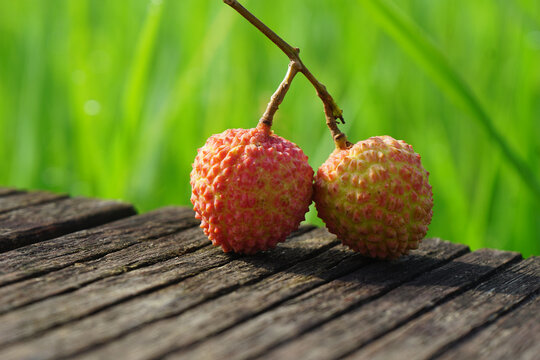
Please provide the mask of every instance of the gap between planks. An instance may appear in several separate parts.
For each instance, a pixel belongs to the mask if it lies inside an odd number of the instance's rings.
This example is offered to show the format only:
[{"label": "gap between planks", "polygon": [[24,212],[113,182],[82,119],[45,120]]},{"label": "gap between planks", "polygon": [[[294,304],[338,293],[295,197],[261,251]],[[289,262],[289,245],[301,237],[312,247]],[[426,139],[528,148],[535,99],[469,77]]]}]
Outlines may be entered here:
[{"label": "gap between planks", "polygon": [[[279,308],[286,302],[296,299],[335,282],[343,282],[343,275],[357,273],[369,267],[372,275],[388,266],[388,262],[374,262],[350,251],[339,244],[338,246],[318,256],[332,259],[340,254],[349,258],[343,261],[317,275],[316,271],[322,259],[315,259],[300,266],[277,274],[258,283],[242,288],[174,317],[161,320],[142,328],[137,329],[132,333],[104,346],[100,349],[90,349],[86,357],[111,357],[121,349],[124,354],[132,359],[161,357],[172,351],[196,344],[208,337],[213,338],[232,328],[227,334],[243,323]],[[448,260],[466,251],[466,247],[428,239],[418,254],[408,257],[409,261],[404,258],[394,263],[393,270],[399,273],[410,264],[411,271],[417,265],[422,264],[426,265]],[[431,253],[435,259],[424,259]],[[314,271],[316,276],[311,275]],[[329,276],[323,274],[334,274]]]},{"label": "gap between planks", "polygon": [[[325,241],[321,241],[321,239],[313,239],[313,235],[309,235],[311,239],[298,239],[298,241],[289,241],[286,243],[280,245],[281,251],[273,251],[251,258],[257,260],[255,266],[248,269],[250,271],[244,271],[246,276],[252,276],[253,272],[264,270],[264,266],[273,266],[276,264],[283,263],[284,259],[288,259],[286,264],[288,265],[302,259],[305,256],[301,254],[306,252],[302,250],[303,247],[310,252],[317,250],[323,250],[330,245],[338,243],[334,237],[329,235],[323,230],[316,230],[325,234],[326,239]],[[217,254],[209,254],[214,258],[222,256],[226,256],[217,248]],[[246,257],[242,257],[235,262],[239,263],[245,262]],[[231,267],[231,271],[238,271],[238,268]],[[346,256],[352,256],[352,252],[347,252]],[[221,281],[221,277],[213,276],[219,281]],[[221,270],[214,275],[220,275]],[[311,254],[316,256],[316,253]]]},{"label": "gap between planks", "polygon": [[[35,298],[27,302],[16,303],[17,295],[12,298],[11,308],[7,307],[4,312],[11,311],[16,309],[25,310],[44,301],[79,291],[98,282],[120,277],[131,272],[158,265],[180,255],[190,256],[196,253],[201,255],[194,256],[191,260],[196,261],[202,261],[214,250],[205,245],[195,245],[184,252],[174,253],[175,247],[170,244],[161,244],[162,238],[172,238],[179,233],[190,232],[189,228],[194,224],[181,229],[172,230],[170,234],[160,234],[133,239],[131,243],[124,243],[118,242],[106,251],[96,252],[89,254],[87,250],[82,248],[77,261],[77,252],[73,253],[66,252],[60,257],[64,262],[56,262],[50,257],[51,262],[45,268],[31,267],[31,264],[22,265],[17,276],[12,273],[2,273],[2,267],[4,258],[0,258],[0,297],[5,289],[19,291],[19,295],[30,289],[34,289]],[[178,319],[193,321],[196,325],[197,321],[193,314],[203,316],[202,311],[211,310],[213,306],[218,306],[218,310],[227,310],[221,306],[220,302],[229,298],[245,289],[252,289],[269,279],[284,276],[291,267],[282,263],[283,269],[275,268],[261,272],[256,275],[249,274],[253,267],[244,268],[245,276],[241,283],[224,286],[217,291],[205,293],[202,298],[191,297],[191,304],[180,310],[172,307],[162,314],[162,318],[155,318],[135,324],[130,324],[126,331],[108,334],[109,338],[94,339],[81,347],[67,351],[62,348],[51,357],[68,357],[78,354],[84,357],[89,357],[107,354],[112,355],[116,351],[136,340],[143,340],[141,344],[134,343],[135,347],[148,346],[144,342],[144,336],[158,325],[167,327],[175,323],[178,327]],[[534,262],[539,260],[531,258],[514,264],[518,260],[516,256],[510,256],[502,263],[486,273],[476,274],[476,278],[472,277],[467,279],[468,283],[463,283],[456,289],[444,292],[437,298],[430,298],[428,302],[407,317],[402,316],[401,320],[396,322],[391,326],[355,349],[349,349],[339,357],[348,355],[352,358],[362,358],[382,355],[376,348],[392,350],[394,354],[401,356],[407,351],[407,347],[401,348],[395,345],[395,337],[403,336],[402,332],[409,335],[419,334],[418,328],[414,331],[408,328],[416,326],[421,328],[430,324],[428,320],[430,316],[436,317],[440,307],[448,307],[452,310],[451,304],[461,301],[468,294],[470,302],[475,300],[470,294],[478,289],[473,287],[479,283],[479,288],[488,287],[494,284],[504,289],[506,285],[512,287],[512,278],[507,274],[515,269],[519,272],[520,267],[534,266]],[[279,358],[279,354],[291,354],[291,349],[299,349],[298,344],[307,344],[306,339],[313,341],[322,330],[330,328],[340,319],[342,320],[352,315],[356,315],[358,319],[363,319],[356,314],[369,311],[374,314],[378,308],[373,308],[373,304],[383,304],[391,295],[403,290],[407,285],[421,279],[425,282],[424,275],[432,274],[451,265],[457,260],[447,259],[437,265],[433,265],[427,273],[407,279],[395,286],[380,290],[377,294],[358,299],[354,298],[354,305],[339,309],[328,318],[318,319],[319,321],[308,322],[299,325],[291,337],[283,339],[282,334],[272,339],[266,339],[262,347],[258,344],[259,348],[251,352],[242,352],[242,349],[232,349],[231,356],[235,358],[248,358],[264,356],[266,358]],[[57,335],[70,329],[77,331],[79,325],[88,320],[94,320],[103,315],[110,315],[122,309],[123,305],[127,304],[131,305],[135,304],[134,309],[144,303],[143,307],[150,305],[143,300],[156,301],[173,288],[187,284],[183,291],[191,289],[199,289],[202,283],[204,291],[209,291],[204,285],[214,284],[210,281],[205,281],[205,277],[210,275],[215,282],[217,278],[214,274],[219,274],[224,271],[235,272],[239,269],[229,265],[232,263],[244,260],[232,257],[222,264],[218,263],[206,268],[202,267],[183,277],[173,278],[154,287],[145,288],[96,310],[57,324],[53,323],[51,327],[41,330],[29,335],[28,339],[38,352],[45,346],[44,355],[51,354],[50,349],[43,343],[43,339],[56,340],[48,336],[55,333]],[[449,341],[434,344],[431,342],[427,344],[429,349],[423,354],[424,358],[435,358],[452,354],[455,349],[463,348],[462,355],[468,354],[465,350],[471,352],[471,348],[464,345],[478,341],[487,341],[483,334],[490,329],[495,332],[494,324],[507,322],[514,317],[521,314],[520,309],[528,308],[537,303],[539,280],[538,281],[538,265],[528,276],[534,287],[523,292],[512,298],[503,304],[488,310],[484,317],[479,317],[474,325],[457,334],[453,334]],[[318,275],[323,277],[300,289],[276,300],[268,307],[251,312],[237,318],[227,326],[221,325],[221,330],[213,330],[205,336],[222,334],[226,331],[232,329],[232,334],[239,328],[256,329],[262,318],[268,317],[272,319],[277,314],[267,315],[274,312],[280,313],[287,314],[287,310],[280,310],[284,307],[290,306],[294,309],[306,302],[312,301],[310,297],[320,295],[321,289],[332,283],[341,276],[345,278],[358,271],[353,269],[371,268],[377,265],[370,262],[360,263],[351,261],[355,255],[342,258],[338,263]],[[52,202],[62,202],[66,196],[44,193],[33,200],[24,193],[4,192],[0,189],[0,213],[4,208],[7,213],[28,212],[24,210],[46,205]],[[198,358],[198,349],[204,346],[212,345],[213,338],[207,341],[205,337],[190,337],[192,341],[180,346],[172,346],[165,336],[165,341],[158,342],[158,350],[150,349],[150,356],[167,356],[172,359],[178,356],[193,356]],[[62,278],[62,270],[67,279],[69,275],[80,274],[92,274],[89,278],[49,294],[37,294],[38,287],[32,288],[32,281],[37,279],[32,277],[38,276],[45,277],[48,283],[58,283]],[[21,251],[34,246],[33,250],[37,253],[47,250],[47,246],[38,249],[40,245],[53,244],[58,246],[57,238],[10,251],[1,255],[14,255],[15,260],[19,255],[19,260],[28,255],[22,255]],[[151,256],[117,267],[111,262],[109,268],[100,270],[96,273],[90,268],[100,269],[100,266],[116,256],[119,265],[123,261],[137,254],[138,249],[142,253]],[[327,260],[330,252],[339,248],[339,245],[327,244],[327,248],[321,248],[306,256],[305,262],[319,261],[326,256]],[[8,355],[16,354],[23,344],[17,339],[0,354]],[[154,240],[160,240],[157,248],[144,247]],[[96,228],[79,231],[85,235],[91,234]],[[2,200],[11,198],[11,205],[2,205]],[[510,284],[496,282],[505,276]],[[460,257],[459,259],[469,256],[481,254],[477,251]],[[120,220],[97,228],[105,227],[125,220]],[[90,271],[77,272],[77,268],[85,268]],[[477,304],[481,308],[486,306],[485,302]],[[21,269],[28,271],[23,277]],[[141,216],[124,219],[128,221]],[[100,235],[99,231],[94,234],[96,238]],[[511,265],[510,270],[501,270]],[[77,233],[64,236],[68,238]],[[135,351],[131,347],[126,351]],[[124,237],[120,230],[119,237]],[[207,318],[208,322],[216,319]],[[150,250],[159,251],[152,254]],[[413,337],[407,335],[406,340]],[[86,329],[92,332],[92,327]],[[231,336],[229,331],[225,336]],[[495,356],[500,353],[490,353]],[[487,279],[486,285],[482,282]],[[333,275],[327,276],[333,271]],[[118,342],[110,342],[118,339]],[[20,205],[15,204],[18,200]],[[402,295],[396,294],[397,298]],[[207,327],[212,324],[206,323]],[[317,232],[313,231],[307,235]],[[49,246],[48,251],[53,248]],[[74,268],[75,272],[70,273]],[[9,294],[10,290],[4,293]]]},{"label": "gap between planks", "polygon": [[454,249],[454,253],[441,254],[436,264],[423,263],[422,258],[406,262],[410,267],[401,268],[399,263],[386,263],[378,262],[313,290],[280,306],[273,311],[252,319],[217,337],[213,336],[192,347],[185,349],[176,349],[168,354],[172,358],[180,356],[185,358],[208,359],[218,356],[234,359],[245,359],[258,357],[266,353],[277,345],[281,344],[352,310],[384,296],[390,291],[401,284],[412,280],[423,273],[437,268],[463,253]]},{"label": "gap between planks", "polygon": [[[310,330],[307,326],[303,329],[298,323],[304,321],[305,325],[312,321],[312,329],[321,324],[313,321],[313,317],[325,318],[328,309],[324,307],[316,308],[321,299],[313,299],[313,294],[306,294],[302,309],[293,307],[290,311],[284,310],[284,305],[277,309],[274,315],[266,314],[248,324],[234,328],[219,337],[214,336],[193,348],[168,354],[167,359],[181,358],[186,359],[210,359],[218,356],[233,359],[267,358],[266,354],[280,343],[279,338],[287,340],[293,339],[305,329]],[[529,297],[531,293],[535,293],[540,285],[538,274],[539,266],[537,259],[529,259],[516,263],[519,259],[520,254],[499,252],[504,254],[499,260],[503,270],[495,266],[484,283],[481,278],[475,281],[477,286],[464,292],[460,296],[449,296],[446,303],[419,317],[419,319],[441,313],[445,315],[444,309],[452,306],[456,301],[463,305],[458,312],[450,313],[449,318],[461,321],[457,327],[461,331],[472,324],[464,322],[467,317],[460,316],[463,311],[476,321],[485,324],[493,316],[497,317],[505,314],[508,307],[513,307]],[[402,359],[403,356],[417,358],[429,358],[429,350],[425,356],[426,349],[435,349],[454,334],[445,334],[437,337],[437,330],[431,329],[422,345],[414,343],[414,337],[426,327],[418,326],[403,336],[395,335],[399,330],[390,333],[391,340],[385,341],[374,351],[353,354],[352,358],[368,359],[377,358],[385,359],[389,358]],[[466,307],[471,302],[474,308],[485,312],[479,315]],[[287,353],[287,357],[294,357],[298,355],[302,358],[306,358],[306,353]],[[411,342],[410,352],[400,345]],[[491,292],[495,292],[495,304],[492,304]],[[300,315],[302,310],[309,312],[306,316]],[[471,297],[470,293],[479,294],[477,298]],[[387,350],[393,347],[397,350],[393,352]],[[412,320],[413,325],[419,320]],[[335,358],[330,356],[320,358]],[[385,296],[377,299],[384,300]],[[421,352],[417,349],[421,345]],[[298,329],[293,331],[290,327]],[[276,359],[284,357],[275,356]],[[368,308],[370,303],[365,304]]]},{"label": "gap between planks", "polygon": [[[0,263],[0,298],[4,299],[0,307],[0,314],[44,298],[74,290],[102,278],[152,264],[165,258],[177,255],[183,249],[176,244],[155,242],[161,237],[173,234],[197,225],[190,211],[179,211],[175,209],[164,209],[111,223],[88,231],[80,232],[16,250]],[[149,258],[140,258],[140,254],[146,248],[150,248],[156,252]]]},{"label": "gap between planks", "polygon": [[447,301],[473,287],[520,259],[519,255],[515,253],[483,249],[461,256],[438,268],[423,274],[414,280],[403,284],[387,293],[382,297],[334,318],[323,325],[305,333],[296,338],[284,342],[264,355],[265,359],[280,359],[285,353],[289,356],[299,356],[304,359],[317,359],[340,358],[398,328],[409,321],[431,310],[443,302]]},{"label": "gap between planks", "polygon": [[130,217],[90,229],[84,230],[13,250],[0,256],[0,287],[16,282],[31,278],[36,278],[40,276],[75,264],[97,259],[136,244],[143,240],[150,240],[174,233],[199,224],[191,210],[185,208],[167,207],[144,214]]},{"label": "gap between planks", "polygon": [[[0,314],[49,298],[74,291],[95,282],[106,278],[153,265],[183,255],[190,253],[210,245],[200,229],[194,228],[197,224],[191,216],[191,212],[184,212],[188,217],[178,219],[178,229],[149,237],[149,234],[139,235],[136,243],[127,243],[127,246],[121,249],[116,249],[104,255],[82,260],[36,278],[32,278],[5,286],[0,288],[0,297],[5,301],[0,306]],[[304,226],[290,236],[297,236],[314,228],[310,226]],[[141,257],[145,252],[151,251],[147,257]],[[123,239],[130,236],[127,233]]]},{"label": "gap between planks", "polygon": [[[538,285],[535,291],[517,302],[506,307],[487,319],[487,321],[473,328],[467,333],[450,342],[433,353],[428,359],[439,359],[443,355],[454,349],[459,348],[460,344],[464,343],[473,338],[478,334],[483,332],[495,323],[505,322],[516,314],[520,314],[520,310],[523,308],[528,309],[528,305],[534,305],[538,303],[540,292],[540,288]],[[508,350],[504,349],[508,346],[512,346],[514,344],[508,342],[499,345],[499,354],[495,353],[491,353],[488,358],[492,359],[496,357],[500,358],[504,353],[508,354]],[[525,358],[518,355],[519,352],[524,350],[522,346],[518,346],[512,352],[513,358]],[[538,313],[531,311],[528,313],[529,318],[523,322],[525,323],[531,319],[537,318],[536,321],[538,321]],[[520,343],[520,337],[514,337],[514,341]],[[538,332],[531,331],[532,334],[538,334]],[[474,357],[479,359],[479,354]],[[483,348],[479,347],[476,349],[479,350]],[[540,354],[539,350],[536,355]],[[504,352],[500,350],[505,350]],[[531,354],[533,353],[531,349]]]},{"label": "gap between planks", "polygon": [[[329,249],[317,255],[318,251],[309,258],[280,272],[274,272],[258,276],[219,293],[204,296],[204,300],[198,303],[191,304],[180,309],[176,308],[168,313],[126,330],[122,332],[117,332],[117,336],[93,345],[102,345],[114,340],[122,338],[131,332],[160,321],[166,321],[171,318],[178,316],[193,309],[198,309],[217,302],[233,305],[229,300],[230,296],[242,294],[249,288],[259,288],[269,296],[256,301],[259,304],[264,304],[264,300],[267,300],[267,307],[259,312],[273,308],[289,298],[302,293],[320,284],[330,280],[342,274],[367,264],[354,258],[353,254],[339,245],[335,245]],[[311,274],[295,275],[296,277],[288,286],[282,282],[283,278],[300,268],[299,264],[305,266],[315,272]],[[293,288],[295,289],[286,296],[278,300],[268,301],[271,297],[282,290],[284,285],[289,292]],[[149,303],[158,298],[172,296],[176,294],[155,294],[154,299],[147,299]],[[244,276],[251,277],[254,271],[249,269]],[[321,278],[315,276],[318,272],[326,275]],[[245,297],[236,300],[254,301]],[[224,269],[214,269],[222,275]],[[132,304],[136,307],[144,304],[144,299],[142,304]],[[336,256],[340,252],[342,257]],[[229,275],[225,272],[225,276]],[[217,281],[221,281],[218,277]]]},{"label": "gap between planks", "polygon": [[[472,359],[476,360],[481,359],[499,360],[514,359],[536,359],[540,353],[540,341],[538,341],[538,334],[540,334],[540,295],[537,290],[535,295],[527,302],[525,302],[507,315],[497,319],[486,327],[475,333],[462,339],[452,347],[447,349],[441,354],[437,354],[434,358],[442,360],[459,359]],[[530,335],[537,334],[536,338]]]},{"label": "gap between planks", "polygon": [[421,359],[428,359],[435,356],[449,344],[469,335],[484,325],[492,322],[498,318],[502,317],[515,307],[535,294],[540,287],[540,279],[538,275],[540,268],[540,258],[532,257],[514,264],[504,271],[497,273],[486,281],[411,321],[398,329],[346,357],[348,359],[399,359],[410,357]]},{"label": "gap between planks", "polygon": [[[75,321],[137,296],[149,293],[196,275],[202,270],[207,270],[227,263],[235,257],[224,253],[220,249],[212,248],[203,248],[194,253],[160,263],[148,267],[135,270],[110,278],[103,279],[69,294],[48,299],[1,316],[0,331],[6,335],[2,337],[4,344],[25,339],[71,321]],[[289,261],[292,261],[291,256],[302,256],[302,251],[298,249],[288,249]],[[270,261],[263,256],[259,256],[257,266],[262,267]],[[196,235],[200,241],[204,241],[205,245],[208,241],[199,228]],[[113,295],[111,289],[115,289],[120,286],[124,293]],[[270,252],[275,257],[282,257],[287,254],[278,251]],[[150,275],[152,275],[155,282],[148,285]],[[40,328],[36,329],[34,325],[38,321]],[[277,258],[272,263],[279,263],[279,259]],[[195,236],[194,231],[189,236]],[[66,312],[66,306],[71,310]],[[314,247],[321,248],[321,244]]]}]

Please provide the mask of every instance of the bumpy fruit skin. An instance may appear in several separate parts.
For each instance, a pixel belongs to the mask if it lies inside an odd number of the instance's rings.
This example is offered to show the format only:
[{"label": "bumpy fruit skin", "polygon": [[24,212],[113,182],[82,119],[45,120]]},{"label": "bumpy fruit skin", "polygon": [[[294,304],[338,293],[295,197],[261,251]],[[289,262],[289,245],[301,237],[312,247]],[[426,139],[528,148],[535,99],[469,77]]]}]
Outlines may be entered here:
[{"label": "bumpy fruit skin", "polygon": [[377,136],[359,142],[347,149],[334,151],[323,165],[319,168],[315,178],[314,191],[314,199],[319,216],[326,224],[329,231],[335,234],[345,245],[367,256],[384,259],[394,259],[416,248],[425,235],[431,221],[433,204],[432,189],[428,182],[429,173],[421,166],[420,155],[414,152],[412,147],[403,141],[398,141],[389,136]]},{"label": "bumpy fruit skin", "polygon": [[250,254],[275,247],[278,242],[284,241],[289,234],[296,229],[304,218],[312,198],[313,171],[307,161],[307,157],[297,145],[281,137],[274,135],[265,125],[250,129],[229,129],[222,133],[211,136],[203,147],[199,149],[191,171],[192,201],[197,218],[201,220],[201,227],[214,245],[220,245],[225,252],[233,251],[239,253]]}]

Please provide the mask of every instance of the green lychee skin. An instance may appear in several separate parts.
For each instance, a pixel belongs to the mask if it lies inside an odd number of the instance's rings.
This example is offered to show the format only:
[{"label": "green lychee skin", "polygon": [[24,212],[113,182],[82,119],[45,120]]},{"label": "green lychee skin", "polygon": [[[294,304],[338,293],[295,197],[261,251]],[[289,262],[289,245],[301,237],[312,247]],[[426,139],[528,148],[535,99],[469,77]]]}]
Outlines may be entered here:
[{"label": "green lychee skin", "polygon": [[344,244],[366,256],[383,259],[394,259],[416,248],[425,236],[432,217],[433,200],[432,189],[428,182],[429,173],[422,166],[420,157],[408,143],[396,140],[389,136],[376,136],[357,143],[346,149],[336,149],[318,170],[315,177],[314,198],[319,217],[324,221],[329,231],[336,235]]},{"label": "green lychee skin", "polygon": [[289,234],[298,228],[306,213],[312,200],[313,170],[308,163],[307,157],[297,145],[272,133],[264,124],[252,129],[229,129],[222,133],[211,136],[203,147],[198,150],[190,177],[192,189],[191,199],[197,218],[201,220],[201,227],[214,245],[220,245],[225,252],[233,251],[237,253],[250,254],[273,248],[278,243],[284,241]]}]

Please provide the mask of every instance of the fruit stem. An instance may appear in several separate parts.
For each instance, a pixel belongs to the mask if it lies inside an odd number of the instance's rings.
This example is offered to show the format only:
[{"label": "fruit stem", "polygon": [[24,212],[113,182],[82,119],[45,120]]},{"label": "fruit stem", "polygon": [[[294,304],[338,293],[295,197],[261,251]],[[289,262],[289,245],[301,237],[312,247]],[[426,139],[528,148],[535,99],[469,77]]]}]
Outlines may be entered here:
[{"label": "fruit stem", "polygon": [[[300,49],[292,47],[261,21],[245,8],[236,0],[223,0],[224,3],[230,6],[246,19],[282,50],[290,59],[289,69],[287,73],[288,76],[292,69],[296,69],[289,81],[284,89],[281,87],[287,79],[287,76],[273,96],[264,115],[259,123],[265,123],[265,117],[271,110],[270,125],[273,116],[287,91],[290,84],[297,72],[301,72],[310,82],[316,90],[317,94],[323,103],[326,120],[326,123],[332,135],[336,148],[344,149],[352,145],[347,140],[346,135],[338,129],[338,118],[344,125],[343,113],[327,90],[325,86],[317,80],[302,62],[299,56]],[[273,102],[276,95],[282,90],[283,93],[278,102],[274,110]]]},{"label": "fruit stem", "polygon": [[259,126],[269,132],[273,122],[273,118],[279,106],[282,102],[289,88],[292,81],[298,72],[299,68],[297,63],[292,60],[289,64],[287,72],[285,77],[273,95],[272,94],[271,100],[268,104],[266,110],[259,121]]}]

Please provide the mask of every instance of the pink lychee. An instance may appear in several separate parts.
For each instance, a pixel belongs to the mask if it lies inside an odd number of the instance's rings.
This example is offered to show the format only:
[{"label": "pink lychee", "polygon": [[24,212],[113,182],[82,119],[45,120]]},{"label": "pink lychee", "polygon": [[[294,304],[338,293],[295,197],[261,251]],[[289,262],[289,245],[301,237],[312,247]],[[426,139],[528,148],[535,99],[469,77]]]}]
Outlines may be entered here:
[{"label": "pink lychee", "polygon": [[314,198],[319,217],[326,223],[327,228],[352,249],[370,257],[392,259],[408,253],[410,249],[416,249],[419,243],[425,236],[431,221],[433,204],[432,189],[428,182],[429,173],[423,168],[419,154],[414,152],[412,146],[400,140],[396,140],[389,136],[375,136],[344,149],[336,149],[318,170],[315,177]]},{"label": "pink lychee", "polygon": [[291,232],[297,229],[308,210],[312,195],[313,171],[307,161],[307,157],[297,145],[272,133],[264,124],[252,129],[229,129],[222,133],[211,136],[203,147],[198,150],[190,177],[192,189],[191,201],[205,233],[214,245],[220,245],[225,252],[233,251],[240,253],[250,254],[275,247],[278,242],[283,242]]}]

